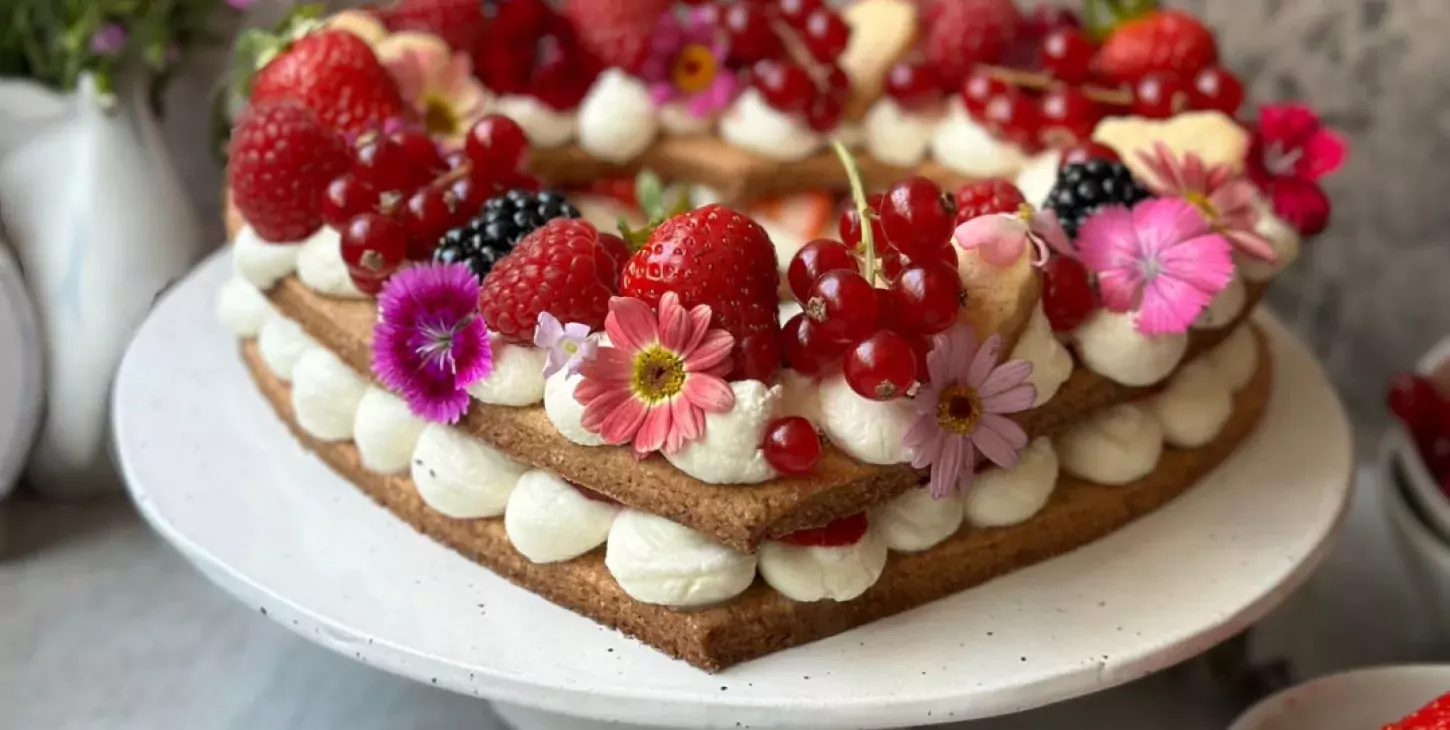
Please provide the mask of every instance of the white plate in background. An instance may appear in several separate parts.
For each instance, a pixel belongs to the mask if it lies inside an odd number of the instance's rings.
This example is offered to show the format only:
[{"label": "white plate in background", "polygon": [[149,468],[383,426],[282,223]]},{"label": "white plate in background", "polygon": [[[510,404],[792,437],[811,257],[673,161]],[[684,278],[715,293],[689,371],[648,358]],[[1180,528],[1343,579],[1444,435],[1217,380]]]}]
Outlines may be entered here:
[{"label": "white plate in background", "polygon": [[40,417],[42,397],[41,349],[34,308],[16,262],[4,241],[0,239],[0,498],[6,496],[13,488],[30,449]]},{"label": "white plate in background", "polygon": [[1396,721],[1450,690],[1450,665],[1406,665],[1363,669],[1319,678],[1278,693],[1258,703],[1230,726],[1229,730],[1372,730]]}]

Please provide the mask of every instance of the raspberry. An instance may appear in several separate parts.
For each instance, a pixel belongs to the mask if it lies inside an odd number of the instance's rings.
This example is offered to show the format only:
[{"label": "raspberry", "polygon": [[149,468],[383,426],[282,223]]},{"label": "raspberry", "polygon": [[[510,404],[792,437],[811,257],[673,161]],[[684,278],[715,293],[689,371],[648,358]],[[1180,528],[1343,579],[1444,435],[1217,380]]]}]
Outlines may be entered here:
[{"label": "raspberry", "polygon": [[1002,178],[991,178],[964,185],[955,192],[957,210],[955,222],[959,224],[977,217],[993,213],[1015,213],[1026,201],[1019,189],[1010,181]]},{"label": "raspberry", "polygon": [[295,242],[306,238],[322,227],[324,193],[331,180],[346,171],[351,163],[346,143],[325,126],[310,109],[298,102],[285,100],[252,107],[245,113],[232,135],[227,173],[229,186],[236,206],[257,234],[265,240],[275,242]]},{"label": "raspberry", "polygon": [[550,221],[521,240],[512,252],[497,261],[483,282],[479,299],[481,311],[488,327],[510,343],[531,344],[539,313],[548,312],[563,322],[583,323],[594,329],[602,328],[613,291],[614,262],[596,227],[579,219],[558,218]]}]

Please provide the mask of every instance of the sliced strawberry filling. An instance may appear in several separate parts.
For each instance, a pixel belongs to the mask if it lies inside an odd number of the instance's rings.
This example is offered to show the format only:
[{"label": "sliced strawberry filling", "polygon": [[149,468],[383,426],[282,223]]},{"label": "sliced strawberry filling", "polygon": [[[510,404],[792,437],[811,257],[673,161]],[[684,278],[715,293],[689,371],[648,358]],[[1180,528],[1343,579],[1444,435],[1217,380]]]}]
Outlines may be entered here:
[{"label": "sliced strawberry filling", "polygon": [[855,544],[863,538],[869,526],[866,514],[862,512],[857,514],[837,519],[823,526],[796,531],[776,538],[779,542],[806,547],[842,547]]}]

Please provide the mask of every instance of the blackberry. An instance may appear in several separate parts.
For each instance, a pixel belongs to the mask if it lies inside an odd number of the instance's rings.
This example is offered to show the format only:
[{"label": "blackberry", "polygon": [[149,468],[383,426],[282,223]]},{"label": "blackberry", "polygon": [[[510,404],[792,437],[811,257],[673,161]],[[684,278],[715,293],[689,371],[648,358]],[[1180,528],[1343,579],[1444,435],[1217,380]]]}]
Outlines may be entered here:
[{"label": "blackberry", "polygon": [[1075,238],[1080,226],[1088,216],[1105,205],[1119,204],[1130,206],[1150,197],[1150,193],[1134,179],[1126,166],[1121,163],[1100,159],[1093,159],[1086,162],[1069,164],[1063,167],[1048,197],[1044,207],[1053,211],[1069,237]]},{"label": "blackberry", "polygon": [[479,280],[484,279],[498,260],[512,251],[519,241],[548,221],[558,218],[579,218],[581,213],[558,191],[531,192],[523,189],[515,189],[486,201],[479,214],[465,225],[451,230],[442,236],[434,253],[434,260],[447,263],[464,262]]}]

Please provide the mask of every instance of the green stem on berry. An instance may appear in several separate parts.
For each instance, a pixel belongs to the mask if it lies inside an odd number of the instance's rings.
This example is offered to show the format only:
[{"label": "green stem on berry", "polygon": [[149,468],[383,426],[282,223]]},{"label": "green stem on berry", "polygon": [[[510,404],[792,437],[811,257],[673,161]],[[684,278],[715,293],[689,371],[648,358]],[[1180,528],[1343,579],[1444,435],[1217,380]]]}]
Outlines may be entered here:
[{"label": "green stem on berry", "polygon": [[632,251],[637,251],[645,245],[654,229],[665,221],[690,209],[688,189],[681,190],[671,203],[666,203],[668,189],[659,176],[652,171],[645,169],[636,176],[635,191],[636,200],[648,223],[643,228],[632,229],[622,216],[618,221],[618,228],[628,248]]},{"label": "green stem on berry", "polygon": [[861,235],[860,247],[863,255],[862,270],[864,278],[874,286],[876,282],[876,253],[871,221],[875,214],[869,207],[859,169],[853,156],[842,142],[838,140],[832,142],[832,147],[844,168],[849,182],[853,201],[860,219]]}]

